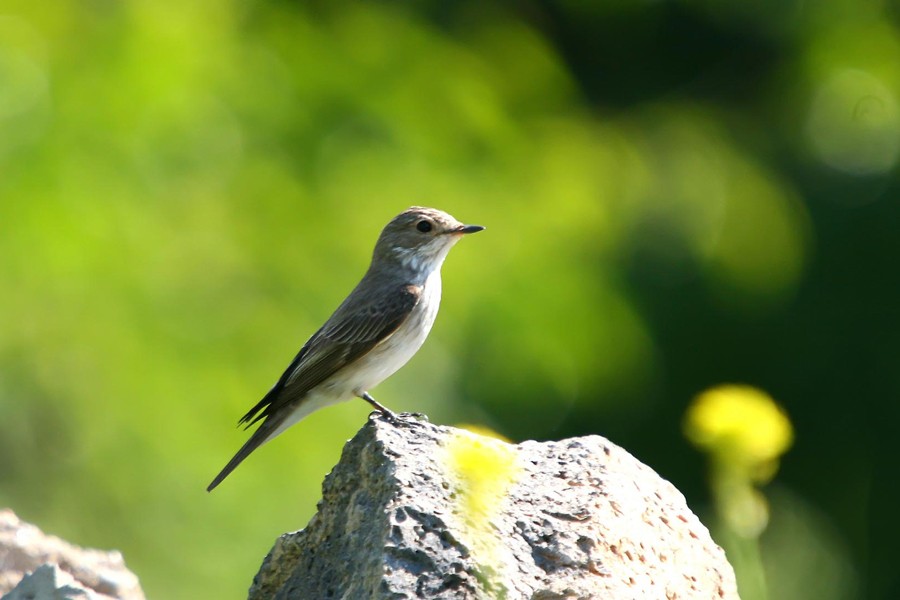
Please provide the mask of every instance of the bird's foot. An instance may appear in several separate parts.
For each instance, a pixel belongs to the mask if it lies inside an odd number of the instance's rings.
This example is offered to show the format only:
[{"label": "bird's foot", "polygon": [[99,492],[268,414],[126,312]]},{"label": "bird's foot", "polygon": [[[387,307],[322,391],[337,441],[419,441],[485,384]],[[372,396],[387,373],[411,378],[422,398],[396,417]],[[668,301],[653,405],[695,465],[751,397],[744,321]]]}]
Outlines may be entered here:
[{"label": "bird's foot", "polygon": [[361,398],[368,402],[384,416],[388,420],[394,423],[398,420],[396,415],[390,410],[375,400],[368,392],[364,392],[361,396]]}]

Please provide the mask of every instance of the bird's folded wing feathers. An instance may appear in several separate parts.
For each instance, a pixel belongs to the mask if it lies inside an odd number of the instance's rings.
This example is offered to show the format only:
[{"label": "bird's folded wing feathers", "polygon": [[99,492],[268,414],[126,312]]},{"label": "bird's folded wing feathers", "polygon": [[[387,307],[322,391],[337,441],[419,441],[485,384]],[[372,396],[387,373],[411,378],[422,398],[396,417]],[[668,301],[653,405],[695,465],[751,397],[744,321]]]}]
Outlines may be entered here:
[{"label": "bird's folded wing feathers", "polygon": [[302,397],[312,389],[392,335],[408,317],[420,299],[422,291],[421,286],[405,285],[387,299],[375,302],[365,298],[354,305],[343,303],[322,328],[313,335],[300,351],[274,387],[240,420],[240,424],[250,425],[277,412],[281,408]]}]

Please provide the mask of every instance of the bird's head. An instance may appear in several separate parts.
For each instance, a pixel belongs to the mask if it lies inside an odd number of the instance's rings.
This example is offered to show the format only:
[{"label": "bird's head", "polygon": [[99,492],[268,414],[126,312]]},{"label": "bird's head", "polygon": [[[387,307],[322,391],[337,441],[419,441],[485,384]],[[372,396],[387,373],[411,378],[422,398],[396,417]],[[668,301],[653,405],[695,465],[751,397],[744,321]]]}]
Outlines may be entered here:
[{"label": "bird's head", "polygon": [[477,225],[465,225],[450,215],[437,209],[422,207],[411,207],[392,219],[383,230],[375,247],[373,260],[390,264],[400,264],[422,273],[428,273],[440,267],[449,250],[464,235],[482,231],[484,227]]}]

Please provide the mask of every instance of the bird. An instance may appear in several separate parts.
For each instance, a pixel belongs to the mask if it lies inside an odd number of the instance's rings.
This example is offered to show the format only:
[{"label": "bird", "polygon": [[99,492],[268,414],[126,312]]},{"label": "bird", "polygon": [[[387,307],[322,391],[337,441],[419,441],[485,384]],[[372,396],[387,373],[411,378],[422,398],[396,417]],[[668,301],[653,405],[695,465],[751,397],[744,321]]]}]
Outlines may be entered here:
[{"label": "bird", "polygon": [[448,252],[463,236],[482,231],[484,226],[463,224],[447,213],[433,208],[413,206],[394,217],[383,229],[376,243],[368,269],[358,284],[322,326],[310,337],[269,392],[238,421],[246,429],[261,421],[252,435],[207,487],[210,492],[254,451],[318,409],[357,397],[365,400],[389,419],[394,420],[393,413],[373,398],[369,391],[405,365],[423,344],[437,316],[442,288],[440,271]]}]

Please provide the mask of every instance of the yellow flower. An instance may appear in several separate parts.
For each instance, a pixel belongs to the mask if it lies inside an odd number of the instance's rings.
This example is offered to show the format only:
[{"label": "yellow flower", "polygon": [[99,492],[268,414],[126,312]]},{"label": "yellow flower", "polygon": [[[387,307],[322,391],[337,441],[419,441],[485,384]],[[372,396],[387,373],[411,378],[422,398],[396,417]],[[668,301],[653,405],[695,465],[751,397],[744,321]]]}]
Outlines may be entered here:
[{"label": "yellow flower", "polygon": [[519,472],[514,449],[497,434],[485,428],[466,427],[469,429],[477,429],[478,433],[461,432],[453,437],[448,444],[446,462],[452,473],[460,484],[458,500],[458,508],[473,529],[485,528],[491,517],[499,508],[509,489],[515,481]]},{"label": "yellow flower", "polygon": [[467,424],[463,423],[458,425],[457,427],[477,435],[495,439],[509,444],[513,443],[508,438],[486,426],[474,424]]},{"label": "yellow flower", "polygon": [[504,583],[514,576],[514,567],[516,560],[502,542],[498,527],[491,522],[499,514],[512,486],[516,483],[522,471],[515,448],[494,432],[482,427],[467,426],[468,431],[462,429],[448,440],[442,460],[448,472],[448,478],[454,482],[455,499],[454,518],[448,522],[448,526],[455,527],[459,539],[463,541],[480,567],[477,577],[489,588],[498,592],[490,597],[505,598],[508,592]]},{"label": "yellow flower", "polygon": [[699,395],[688,409],[684,425],[685,435],[694,445],[710,453],[722,467],[744,471],[755,481],[766,481],[772,477],[777,469],[778,459],[790,446],[793,440],[793,429],[787,416],[768,394],[754,387],[738,385],[723,385],[708,390]]}]

